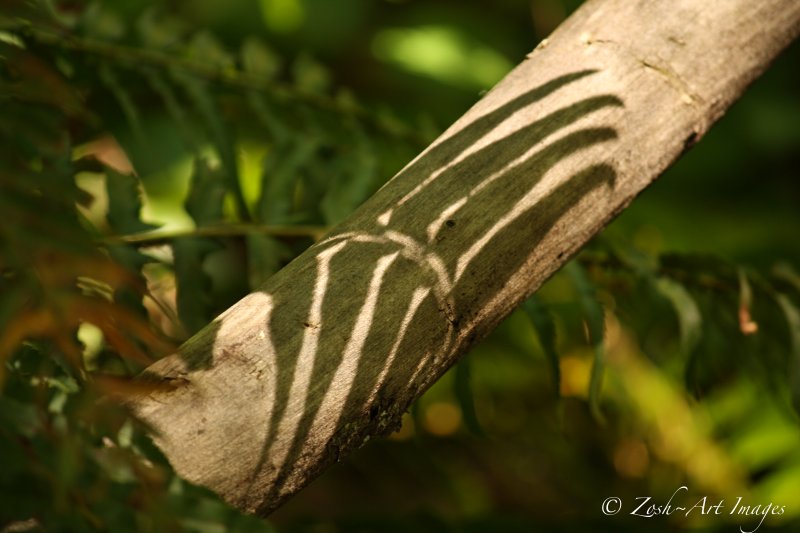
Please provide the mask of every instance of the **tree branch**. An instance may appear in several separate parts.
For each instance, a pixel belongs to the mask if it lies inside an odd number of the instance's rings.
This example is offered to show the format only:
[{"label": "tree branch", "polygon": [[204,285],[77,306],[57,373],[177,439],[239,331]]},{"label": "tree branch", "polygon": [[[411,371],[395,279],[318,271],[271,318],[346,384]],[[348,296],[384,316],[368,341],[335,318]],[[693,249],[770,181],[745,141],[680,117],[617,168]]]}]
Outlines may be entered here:
[{"label": "tree branch", "polygon": [[135,412],[154,428],[156,440],[182,476],[212,488],[241,509],[268,513],[327,467],[374,435],[394,429],[406,407],[614,217],[704,133],[800,31],[800,3],[793,0],[650,1],[590,0],[477,104],[333,232],[187,342],[179,351],[149,368],[148,377],[183,384],[133,401]]}]

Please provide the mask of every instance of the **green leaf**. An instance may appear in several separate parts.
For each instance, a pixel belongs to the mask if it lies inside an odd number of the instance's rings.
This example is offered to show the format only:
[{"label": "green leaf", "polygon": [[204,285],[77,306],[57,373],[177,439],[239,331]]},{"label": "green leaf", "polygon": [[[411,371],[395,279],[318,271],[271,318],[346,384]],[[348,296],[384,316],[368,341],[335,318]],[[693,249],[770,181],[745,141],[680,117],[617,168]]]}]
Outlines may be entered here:
[{"label": "green leaf", "polygon": [[113,10],[109,9],[100,2],[89,4],[82,17],[81,21],[81,25],[86,34],[108,41],[118,40],[124,36],[127,30],[125,22]]},{"label": "green leaf", "polygon": [[160,96],[171,119],[175,122],[188,145],[195,153],[199,152],[202,141],[196,130],[192,125],[188,115],[182,104],[178,99],[171,85],[167,82],[159,71],[154,68],[142,68],[143,74],[154,91]]},{"label": "green leaf", "polygon": [[31,439],[37,433],[42,430],[42,423],[37,412],[36,406],[27,402],[23,403],[11,398],[0,396],[0,427]]},{"label": "green leaf", "polygon": [[[116,233],[125,235],[149,231],[159,226],[141,221],[142,199],[141,184],[135,176],[122,174],[107,168],[106,175],[106,188],[108,200],[108,211],[106,217],[110,228]],[[107,248],[113,260],[134,273],[140,288],[146,287],[146,282],[141,273],[143,266],[153,261],[150,257],[139,252],[135,247],[127,245],[112,245]],[[146,317],[147,312],[142,303],[142,293],[129,286],[125,286],[116,290],[114,294],[114,301],[136,312],[139,316]]]},{"label": "green leaf", "polygon": [[258,220],[265,224],[282,224],[288,222],[292,210],[293,194],[300,170],[306,164],[313,158],[318,147],[318,142],[315,138],[303,139],[297,137],[285,152],[274,150],[267,154],[264,159],[262,175],[262,190],[257,205]]},{"label": "green leaf", "polygon": [[279,241],[267,235],[250,233],[246,236],[248,259],[248,276],[249,286],[252,291],[259,287],[273,274],[278,271],[284,262],[292,257],[291,250],[285,245]]},{"label": "green leaf", "polygon": [[789,329],[790,340],[789,382],[791,393],[792,405],[797,413],[800,414],[800,310],[792,301],[789,297],[784,294],[776,294],[775,299],[782,311]]},{"label": "green leaf", "polygon": [[665,277],[660,277],[653,280],[653,286],[657,292],[669,301],[675,312],[679,322],[681,341],[681,348],[684,354],[689,355],[693,353],[699,342],[702,335],[702,316],[699,307],[689,292],[681,283]]},{"label": "green leaf", "polygon": [[249,37],[244,42],[241,49],[241,56],[242,66],[245,72],[269,80],[274,79],[280,71],[281,67],[281,62],[276,53],[256,37]]},{"label": "green leaf", "polygon": [[184,205],[187,212],[195,222],[198,227],[217,224],[223,221],[223,205],[225,196],[227,192],[222,178],[216,170],[211,169],[206,160],[198,157],[195,162],[189,190]]},{"label": "green leaf", "polygon": [[193,36],[187,48],[188,56],[192,59],[209,67],[215,67],[223,71],[229,71],[234,69],[235,62],[232,56],[225,48],[216,36],[207,30],[203,30]]},{"label": "green leaf", "polygon": [[214,305],[211,295],[212,281],[210,277],[204,270],[204,261],[209,254],[220,249],[221,245],[209,239],[196,237],[184,237],[176,239],[173,243],[174,266],[176,281],[176,301],[178,315],[187,332],[191,335],[197,332],[209,322],[212,317]]},{"label": "green leaf", "polygon": [[111,245],[107,246],[108,253],[115,262],[123,266],[131,272],[136,282],[136,286],[128,285],[122,287],[115,290],[113,296],[114,302],[127,308],[134,312],[140,317],[147,317],[148,313],[143,304],[144,289],[147,284],[146,280],[141,272],[144,266],[155,261],[149,256],[142,253],[132,245]]},{"label": "green leaf", "polygon": [[247,101],[255,116],[267,130],[277,147],[283,147],[289,144],[290,137],[290,133],[287,127],[278,117],[276,112],[262,94],[256,91],[249,91],[247,94]]},{"label": "green leaf", "polygon": [[786,284],[800,295],[800,275],[795,271],[791,265],[782,262],[776,265],[773,269],[773,275],[781,282]]},{"label": "green leaf", "polygon": [[[195,333],[209,322],[213,313],[213,300],[209,294],[212,287],[212,279],[204,270],[205,259],[211,253],[220,249],[221,245],[213,240],[199,237],[183,237],[175,240],[173,244],[174,265],[176,280],[176,299],[178,316],[189,334]],[[226,191],[222,180],[214,170],[210,169],[205,160],[197,158],[190,184],[190,189],[184,204],[187,212],[199,227],[219,223],[223,217],[223,204]]]},{"label": "green leaf", "polygon": [[330,88],[331,80],[330,74],[326,68],[307,54],[300,54],[292,65],[292,72],[295,84],[299,90],[311,93],[324,93]]},{"label": "green leaf", "polygon": [[329,181],[325,195],[321,203],[321,209],[327,224],[332,225],[339,222],[355,210],[367,197],[376,175],[377,162],[375,156],[374,149],[365,132],[357,124],[353,124],[348,130],[355,142],[349,153],[345,153],[340,159],[344,159],[345,167],[343,171],[335,174]]},{"label": "green leaf", "polygon": [[148,231],[159,227],[149,223],[142,222],[141,218],[142,202],[142,192],[140,182],[135,176],[125,175],[109,169],[106,172],[106,189],[108,197],[108,206],[107,221],[112,230],[120,234],[129,234]]},{"label": "green leaf", "polygon": [[560,386],[561,380],[559,359],[559,355],[556,346],[556,329],[553,317],[549,310],[540,302],[539,298],[533,295],[524,302],[522,308],[525,312],[538,335],[541,347],[550,366],[553,385],[556,398],[560,399]]},{"label": "green leaf", "polygon": [[476,435],[483,436],[485,433],[478,419],[475,407],[472,385],[470,362],[470,358],[468,356],[461,359],[456,366],[454,380],[454,392],[463,416],[464,423],[469,431]]},{"label": "green leaf", "polygon": [[136,22],[136,27],[140,41],[149,48],[162,49],[173,48],[184,39],[185,39],[189,30],[187,23],[182,19],[172,15],[165,9],[156,4],[156,5],[144,11]]},{"label": "green leaf", "polygon": [[589,386],[589,404],[593,417],[599,422],[604,422],[604,417],[601,411],[599,403],[605,366],[604,342],[604,312],[602,307],[595,297],[595,288],[589,279],[585,270],[577,261],[571,261],[565,267],[565,272],[569,275],[578,294],[579,302],[583,312],[589,335],[589,341],[593,347],[594,357]]},{"label": "green leaf", "polygon": [[602,243],[608,254],[608,260],[620,265],[630,270],[638,276],[644,278],[653,276],[658,266],[658,260],[657,256],[646,253],[630,245],[626,246],[622,244],[614,242],[610,242],[602,239],[602,233],[597,240]]},{"label": "green leaf", "polygon": [[182,85],[198,111],[209,128],[213,143],[217,151],[224,170],[225,181],[228,189],[233,195],[238,217],[242,220],[250,220],[250,215],[239,181],[239,171],[234,142],[226,126],[214,100],[208,88],[207,83],[191,76],[177,72],[173,72],[176,81]]},{"label": "green leaf", "polygon": [[134,139],[141,150],[147,150],[149,146],[140,117],[140,113],[135,104],[133,98],[123,84],[121,83],[113,69],[108,64],[102,63],[99,69],[99,78],[108,88],[116,100],[129,126]]}]

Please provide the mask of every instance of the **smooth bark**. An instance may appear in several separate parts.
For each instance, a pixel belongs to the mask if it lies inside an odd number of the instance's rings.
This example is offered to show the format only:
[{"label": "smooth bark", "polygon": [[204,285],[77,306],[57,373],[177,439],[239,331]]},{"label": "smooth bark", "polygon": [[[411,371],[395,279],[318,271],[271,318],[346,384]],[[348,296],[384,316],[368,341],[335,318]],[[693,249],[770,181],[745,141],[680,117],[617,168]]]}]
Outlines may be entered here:
[{"label": "smooth bark", "polygon": [[709,129],[800,30],[800,2],[793,0],[649,0],[590,0],[457,122],[333,232],[187,342],[179,352],[152,365],[147,374],[172,386],[132,402],[136,413],[153,427],[157,442],[183,477],[211,488],[234,504],[250,512],[269,512],[330,465],[374,435],[394,430],[406,408],[472,346],[494,327]]}]

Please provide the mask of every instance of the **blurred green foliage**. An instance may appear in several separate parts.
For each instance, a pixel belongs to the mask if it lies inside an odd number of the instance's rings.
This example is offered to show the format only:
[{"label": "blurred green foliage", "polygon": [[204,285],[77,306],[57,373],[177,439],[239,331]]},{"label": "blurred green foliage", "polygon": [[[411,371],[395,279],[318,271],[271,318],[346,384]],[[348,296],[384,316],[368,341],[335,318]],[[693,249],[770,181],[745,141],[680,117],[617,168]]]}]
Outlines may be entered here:
[{"label": "blurred green foliage", "polygon": [[414,405],[399,431],[338,465],[266,521],[242,516],[209,492],[180,480],[118,399],[145,386],[130,379],[277,271],[377,189],[551,31],[580,2],[563,0],[506,0],[491,2],[440,0],[201,0],[85,2],[3,0],[0,19],[0,333],[0,529],[59,531],[531,531],[731,530],[754,519],[604,516],[600,507],[606,497],[667,499],[680,485],[690,487],[684,502],[716,498],[786,506],[782,517],[768,517],[760,530],[797,527],[800,522],[800,434],[795,412],[800,402],[800,262],[800,187],[796,178],[800,162],[800,49],[790,49],[702,142],[637,201],[577,258]]}]

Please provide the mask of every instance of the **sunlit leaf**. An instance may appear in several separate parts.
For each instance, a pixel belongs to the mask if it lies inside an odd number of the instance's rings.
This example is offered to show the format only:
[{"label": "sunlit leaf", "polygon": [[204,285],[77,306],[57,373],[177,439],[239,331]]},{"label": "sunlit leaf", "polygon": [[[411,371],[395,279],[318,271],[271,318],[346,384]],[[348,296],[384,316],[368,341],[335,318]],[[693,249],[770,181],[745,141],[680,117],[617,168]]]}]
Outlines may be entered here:
[{"label": "sunlit leaf", "polygon": [[464,87],[489,88],[514,66],[502,54],[452,26],[444,25],[427,25],[409,28],[393,28],[381,30],[375,37],[371,47],[374,54],[381,60],[393,63],[403,69],[432,78],[438,81]]}]

